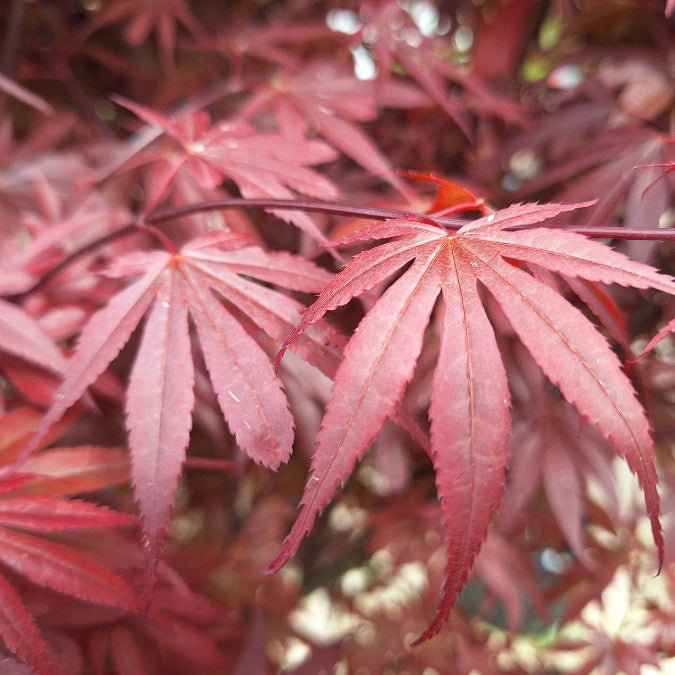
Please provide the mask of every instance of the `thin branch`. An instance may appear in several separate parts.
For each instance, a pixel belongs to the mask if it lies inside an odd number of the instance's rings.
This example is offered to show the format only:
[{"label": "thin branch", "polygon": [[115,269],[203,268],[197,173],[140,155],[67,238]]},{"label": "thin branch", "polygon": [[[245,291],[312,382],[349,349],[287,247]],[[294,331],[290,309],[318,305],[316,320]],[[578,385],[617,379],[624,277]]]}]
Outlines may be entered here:
[{"label": "thin branch", "polygon": [[[256,199],[239,198],[208,201],[156,211],[146,216],[143,220],[149,224],[157,224],[168,220],[210,211],[243,208],[254,208],[272,210],[293,210],[325,213],[335,215],[379,220],[417,218],[422,217],[450,230],[457,230],[470,221],[441,217],[436,217],[431,214],[419,214],[409,211],[356,206],[336,203],[311,200],[277,199],[263,198]],[[543,227],[565,229],[591,238],[670,241],[675,241],[675,229],[651,228],[591,227],[551,225],[545,222],[504,228],[513,231]]]},{"label": "thin branch", "polygon": [[234,464],[234,461],[230,460],[213,458],[199,457],[187,457],[185,461],[185,467],[189,469],[206,470],[219,470],[231,468]]},{"label": "thin branch", "polygon": [[[232,198],[228,199],[208,201],[156,211],[90,243],[67,257],[46,273],[29,289],[19,294],[7,296],[8,300],[18,302],[44,287],[63,270],[82,257],[112,242],[135,233],[142,233],[150,235],[172,254],[177,254],[176,248],[168,237],[154,226],[166,221],[199,213],[230,209],[255,208],[270,210],[293,210],[314,212],[376,220],[423,218],[451,230],[457,230],[469,221],[416,213],[400,210],[356,206],[309,200]],[[545,227],[562,229],[584,235],[591,238],[637,240],[675,241],[675,229],[649,228],[591,227],[548,225],[545,222],[504,228],[513,231]]]},{"label": "thin branch", "polygon": [[72,99],[82,112],[84,117],[93,129],[103,138],[111,141],[115,136],[109,125],[99,116],[94,103],[87,92],[74,75],[71,67],[63,55],[56,53],[51,55],[53,61],[52,68],[55,78],[62,83]]},{"label": "thin branch", "polygon": [[[123,143],[121,151],[115,153],[112,157],[96,170],[96,181],[100,183],[105,181],[124,166],[126,162],[165,133],[162,129],[149,124],[145,124]],[[238,80],[227,79],[229,80],[217,83],[199,96],[188,100],[169,111],[169,116],[174,116],[183,113],[199,110],[208,106],[222,98],[232,94],[239,93],[245,89],[248,83]]]},{"label": "thin branch", "polygon": [[[210,211],[243,208],[253,208],[273,210],[289,210],[319,212],[341,216],[365,218],[380,220],[405,218],[411,215],[410,211],[364,207],[311,200],[280,199],[262,198],[255,199],[243,198],[233,198],[229,199],[208,201],[156,211],[144,217],[145,223],[154,224],[168,220]],[[458,227],[467,221],[452,221]],[[437,219],[439,223],[445,219]]]},{"label": "thin branch", "polygon": [[42,289],[47,285],[64,270],[80,259],[115,241],[137,233],[149,235],[154,238],[172,254],[177,253],[174,245],[166,235],[153,227],[135,222],[126,225],[98,239],[91,242],[62,260],[52,268],[42,275],[35,284],[28,289],[18,294],[7,296],[7,301],[20,302],[34,293]]}]

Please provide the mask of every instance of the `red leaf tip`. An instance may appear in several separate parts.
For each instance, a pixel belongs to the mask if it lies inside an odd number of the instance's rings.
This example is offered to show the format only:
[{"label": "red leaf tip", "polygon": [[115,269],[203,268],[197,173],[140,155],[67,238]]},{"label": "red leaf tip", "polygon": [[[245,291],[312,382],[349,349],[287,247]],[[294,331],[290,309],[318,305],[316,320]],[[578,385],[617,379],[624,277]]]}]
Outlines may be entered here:
[{"label": "red leaf tip", "polygon": [[287,546],[285,543],[283,547],[275,557],[268,565],[268,566],[261,571],[263,575],[270,576],[276,573],[285,566],[288,561],[293,557],[295,551],[289,551]]},{"label": "red leaf tip", "polygon": [[447,614],[445,615],[437,615],[430,625],[426,628],[420,636],[410,643],[410,648],[418,647],[438,634],[445,624],[447,620]]}]

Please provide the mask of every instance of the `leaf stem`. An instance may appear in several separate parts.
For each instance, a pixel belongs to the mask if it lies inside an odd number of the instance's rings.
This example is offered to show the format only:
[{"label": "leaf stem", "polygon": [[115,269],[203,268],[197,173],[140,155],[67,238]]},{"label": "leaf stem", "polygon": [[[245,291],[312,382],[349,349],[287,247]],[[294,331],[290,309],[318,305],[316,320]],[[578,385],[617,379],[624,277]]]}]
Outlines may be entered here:
[{"label": "leaf stem", "polygon": [[135,227],[138,232],[142,232],[150,235],[166,248],[169,253],[176,256],[178,252],[175,246],[169,237],[156,227],[148,224],[137,224]]},{"label": "leaf stem", "polygon": [[[411,211],[356,206],[311,200],[280,199],[264,198],[231,198],[229,199],[208,201],[156,211],[148,215],[144,219],[146,223],[153,224],[171,219],[217,210],[223,210],[241,208],[249,208],[319,212],[342,216],[347,216],[383,220],[410,217]],[[458,227],[465,222],[457,220],[452,222]]]},{"label": "leaf stem", "polygon": [[93,241],[66,257],[40,277],[33,286],[18,294],[7,296],[7,300],[18,303],[34,293],[45,287],[48,283],[76,261],[106,245],[134,234],[140,233],[150,235],[162,244],[171,254],[176,254],[176,248],[166,235],[154,227],[134,221],[100,238]]}]

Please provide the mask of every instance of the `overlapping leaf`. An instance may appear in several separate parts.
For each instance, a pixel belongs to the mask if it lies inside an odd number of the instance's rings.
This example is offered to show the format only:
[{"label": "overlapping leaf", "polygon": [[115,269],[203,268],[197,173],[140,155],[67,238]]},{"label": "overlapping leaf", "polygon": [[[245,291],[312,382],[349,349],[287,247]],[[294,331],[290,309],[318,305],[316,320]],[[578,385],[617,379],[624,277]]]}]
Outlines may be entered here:
[{"label": "overlapping leaf", "polygon": [[[214,390],[225,418],[239,445],[257,462],[275,469],[290,457],[293,440],[293,421],[284,392],[267,354],[222,302],[223,298],[259,326],[272,338],[281,342],[300,318],[302,305],[291,298],[252,281],[250,277],[298,291],[317,291],[327,283],[331,276],[308,261],[283,253],[267,253],[235,233],[219,232],[189,242],[180,253],[154,252],[133,254],[119,262],[109,273],[119,276],[141,275],[88,320],[56,396],[38,431],[38,438],[78,400],[115,358],[145,314],[148,314],[127,392],[126,410],[132,461],[132,478],[152,558],[157,557],[190,436],[194,378],[188,322],[188,312],[194,322]],[[325,323],[308,332],[296,349],[306,359],[329,374],[335,373],[343,338]]]},{"label": "overlapping leaf", "polygon": [[185,0],[171,0],[160,2],[143,2],[139,3],[134,0],[123,0],[119,2],[107,4],[95,17],[87,27],[87,35],[106,25],[118,23],[126,20],[128,22],[124,32],[125,39],[131,46],[138,46],[147,40],[151,32],[156,32],[164,71],[170,71],[173,66],[173,56],[178,25],[184,26],[195,39],[204,39],[206,33],[197,20]]},{"label": "overlapping leaf", "polygon": [[[493,94],[475,74],[466,74],[445,56],[451,48],[446,36],[435,30],[441,25],[439,15],[422,29],[411,6],[406,8],[403,4],[389,0],[384,2],[363,4],[360,14],[362,23],[356,35],[372,53],[378,64],[378,77],[381,83],[391,77],[394,64],[399,64],[407,73],[458,125],[464,132],[470,135],[467,110],[473,108],[481,115],[488,113],[500,116],[511,122],[523,121],[518,108],[513,102]],[[448,91],[446,79],[466,91],[461,102]]]},{"label": "overlapping leaf", "polygon": [[[80,602],[64,603],[56,596],[45,598],[43,609],[49,623],[65,627],[76,627],[75,640],[80,644],[81,662],[85,662],[83,672],[140,673],[156,673],[155,664],[162,664],[164,671],[175,673],[219,673],[230,672],[220,644],[234,639],[240,629],[232,615],[194,592],[179,578],[175,569],[161,564],[152,606],[147,613],[123,615],[102,606],[87,606]],[[105,547],[97,547],[96,555],[109,565],[116,565],[128,575],[134,575],[141,548],[122,538],[106,538]]]},{"label": "overlapping leaf", "polygon": [[6,352],[46,369],[51,372],[60,374],[65,370],[66,360],[51,339],[47,336],[33,317],[17,306],[0,299],[0,351]]},{"label": "overlapping leaf", "polygon": [[641,484],[660,558],[663,554],[653,449],[647,418],[614,352],[589,319],[530,271],[544,268],[566,276],[675,293],[674,280],[580,235],[541,228],[510,232],[507,228],[534,224],[583,205],[516,205],[471,222],[453,234],[430,221],[394,220],[372,225],[353,235],[352,240],[396,238],[357,255],[324,290],[285,343],[286,347],[324,314],[387,279],[410,262],[410,268],[391,285],[358,326],[346,349],[325,414],[299,515],[279,554],[269,566],[271,572],[283,566],[294,554],[340,483],[344,482],[402,398],[422,348],[422,338],[439,293],[443,298],[439,311],[440,352],[432,385],[430,409],[431,451],[447,544],[445,581],[436,617],[417,642],[427,639],[441,629],[487,533],[488,524],[498,504],[503,489],[510,419],[507,380],[490,321],[483,307],[480,290],[483,286],[495,299],[542,371],[626,460]]},{"label": "overlapping leaf", "polygon": [[[110,461],[121,464],[120,451],[113,448],[72,448],[65,459],[60,455],[60,479],[55,475],[52,452],[63,453],[63,449],[51,451],[34,457],[35,462],[27,471],[11,475],[0,483],[0,568],[0,595],[2,607],[0,614],[0,635],[6,647],[40,673],[57,673],[52,655],[28,608],[3,572],[8,569],[24,577],[37,586],[51,589],[75,598],[114,608],[119,612],[141,611],[142,600],[122,578],[89,556],[68,545],[53,540],[59,533],[133,525],[137,523],[136,518],[85,501],[63,499],[52,495],[51,487],[58,486],[61,494],[79,492],[120,482],[113,472],[97,481],[94,475],[111,467]],[[21,444],[27,441],[41,419],[38,412],[20,407],[0,418],[0,455],[3,464],[11,460]]]},{"label": "overlapping leaf", "polygon": [[[309,166],[334,160],[336,155],[332,148],[320,141],[297,137],[289,138],[277,133],[259,134],[246,122],[240,120],[212,125],[209,114],[204,111],[182,113],[171,119],[150,109],[119,98],[118,102],[131,110],[147,123],[160,128],[181,147],[179,153],[161,158],[159,171],[155,166],[153,207],[179,171],[184,167],[188,170],[196,183],[206,189],[211,189],[221,184],[225,177],[235,182],[244,197],[293,198],[296,192],[324,199],[334,199],[341,193],[331,181]],[[306,213],[299,211],[281,211],[278,215],[302,228],[316,239],[325,240],[316,225]]]},{"label": "overlapping leaf", "polygon": [[273,112],[278,129],[285,138],[303,139],[309,125],[331,145],[341,151],[375,175],[382,177],[409,199],[415,196],[400,179],[388,161],[371,138],[356,123],[376,119],[379,106],[406,108],[429,107],[433,101],[415,87],[400,82],[388,81],[377,87],[374,81],[357,79],[353,74],[331,62],[315,62],[292,74],[280,73],[266,86],[258,87],[239,114],[245,119],[269,110]]},{"label": "overlapping leaf", "polygon": [[581,425],[569,405],[557,398],[539,392],[538,401],[531,401],[528,417],[515,426],[509,443],[513,454],[509,469],[509,482],[503,507],[500,511],[500,523],[509,531],[523,518],[525,505],[531,500],[537,488],[542,487],[556,522],[574,556],[589,568],[595,564],[587,553],[583,521],[587,514],[586,485],[590,478],[599,486],[606,501],[608,514],[615,515],[618,510],[618,496],[612,476],[611,459],[606,443],[588,425]]}]

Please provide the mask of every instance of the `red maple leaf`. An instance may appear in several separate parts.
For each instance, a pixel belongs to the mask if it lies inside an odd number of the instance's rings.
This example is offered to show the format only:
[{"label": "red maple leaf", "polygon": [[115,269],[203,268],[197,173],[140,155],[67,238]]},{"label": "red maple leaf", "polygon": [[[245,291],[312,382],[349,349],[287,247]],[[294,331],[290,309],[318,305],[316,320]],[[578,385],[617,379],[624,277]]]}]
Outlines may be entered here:
[{"label": "red maple leaf", "polygon": [[373,81],[359,80],[349,70],[332,62],[314,62],[295,72],[278,73],[265,85],[258,85],[250,99],[239,112],[239,117],[246,118],[269,111],[273,112],[277,127],[283,136],[293,139],[303,139],[309,126],[332,146],[341,151],[372,173],[385,179],[410,201],[414,201],[414,196],[404,183],[399,179],[388,161],[367,133],[355,123],[376,120],[380,107],[417,108],[431,106],[432,100],[416,88],[403,82],[387,80],[379,89]]},{"label": "red maple leaf", "polygon": [[[147,613],[124,613],[109,607],[90,605],[76,601],[65,603],[56,595],[46,598],[42,609],[45,622],[57,626],[67,634],[75,637],[80,664],[85,663],[84,672],[130,672],[145,673],[156,672],[153,668],[155,664],[162,664],[164,671],[174,673],[217,673],[230,672],[220,643],[234,641],[240,629],[231,613],[192,592],[172,568],[163,563],[159,569],[157,586],[151,607]],[[137,576],[143,560],[139,546],[124,537],[106,537],[103,546],[82,541],[77,544],[88,549],[104,564],[127,576]]]},{"label": "red maple leaf", "polygon": [[[271,337],[280,342],[300,319],[302,304],[251,279],[301,291],[317,291],[329,281],[330,275],[306,260],[286,253],[267,253],[244,237],[230,232],[217,232],[191,241],[178,253],[156,251],[132,254],[120,260],[110,274],[121,277],[141,275],[110,300],[108,304],[92,316],[84,328],[64,378],[34,440],[22,455],[30,454],[44,432],[72,406],[107,368],[147,312],[147,319],[127,391],[126,413],[132,459],[132,478],[141,512],[152,561],[157,558],[189,439],[194,398],[194,381],[188,315],[192,317],[213,387],[226,420],[239,445],[255,461],[275,469],[291,455],[293,440],[293,418],[269,356],[237,319],[239,311]],[[296,344],[298,353],[330,375],[335,372],[344,338],[324,323]],[[233,312],[222,303],[221,297],[237,309]]]},{"label": "red maple leaf", "polygon": [[[153,197],[148,207],[153,209],[183,166],[189,171],[194,182],[204,189],[210,190],[220,185],[225,177],[233,180],[244,197],[292,198],[298,192],[322,199],[334,199],[341,193],[332,182],[307,166],[333,160],[336,154],[330,147],[320,141],[297,137],[289,138],[277,133],[258,134],[246,121],[226,121],[212,126],[209,114],[205,111],[179,113],[172,118],[117,97],[117,102],[131,110],[145,122],[161,129],[178,144],[179,150],[159,157],[152,183]],[[284,211],[277,215],[292,222],[320,241],[325,239],[311,218],[304,212]]]},{"label": "red maple leaf", "polygon": [[302,59],[291,49],[310,42],[335,44],[336,49],[344,40],[342,36],[329,29],[325,21],[302,23],[295,21],[287,21],[285,15],[279,15],[273,23],[254,23],[242,22],[236,25],[229,25],[209,41],[201,41],[195,48],[201,51],[214,51],[226,58],[229,66],[233,72],[233,79],[241,78],[244,59],[254,59],[271,62],[289,69],[296,68]]},{"label": "red maple leaf", "polygon": [[64,372],[67,361],[60,350],[42,329],[35,319],[20,307],[0,299],[0,352],[6,352],[14,356],[45,369],[50,372],[60,374]]},{"label": "red maple leaf", "polygon": [[431,450],[447,545],[445,580],[437,616],[416,642],[428,639],[441,629],[481,546],[503,490],[510,422],[508,381],[478,283],[497,301],[516,333],[544,373],[591,424],[608,439],[637,476],[643,490],[660,559],[663,555],[653,444],[647,418],[613,350],[591,322],[536,274],[540,269],[598,282],[657,289],[675,295],[674,280],[578,234],[539,228],[510,232],[508,228],[529,226],[585,205],[527,204],[513,206],[464,225],[458,232],[449,232],[429,217],[376,223],[351,236],[351,241],[394,239],[357,255],[326,287],[284,344],[284,348],[325,314],[412,264],[386,291],[360,323],[346,347],[319,434],[300,513],[280,552],[267,569],[277,571],[293,556],[338,485],[345,481],[401,400],[423,347],[423,336],[440,292],[442,301],[437,318],[440,345],[430,398]]},{"label": "red maple leaf", "polygon": [[[511,193],[512,198],[523,199],[560,184],[556,197],[562,201],[577,202],[597,197],[597,202],[579,217],[578,224],[592,226],[620,223],[627,227],[657,227],[662,214],[672,201],[672,186],[663,177],[668,175],[669,157],[672,152],[670,138],[653,132],[650,128],[628,123],[617,128],[600,128],[610,113],[609,103],[575,103],[552,113],[541,114],[526,132],[516,134],[488,161],[478,165],[478,173],[501,171],[504,166],[509,168],[502,176],[502,186]],[[655,246],[652,242],[628,241],[622,245],[630,257],[649,263]]]},{"label": "red maple leaf", "polygon": [[[564,539],[561,543],[588,569],[597,569],[596,560],[588,554],[587,538],[583,523],[590,519],[597,523],[599,508],[597,502],[589,499],[588,487],[591,480],[603,496],[603,515],[611,523],[619,522],[619,496],[611,465],[614,455],[611,445],[588,424],[582,423],[572,407],[546,382],[543,374],[521,344],[513,341],[505,357],[513,396],[512,429],[509,441],[510,455],[506,489],[499,513],[499,526],[502,533],[511,537],[521,528],[526,527],[534,510],[538,515],[549,512],[538,499],[540,493],[545,495],[550,511]],[[547,524],[544,531],[551,535],[555,529]],[[575,279],[581,283],[593,283]]]},{"label": "red maple leaf", "polygon": [[86,36],[109,24],[116,24],[126,20],[128,22],[124,32],[125,39],[130,45],[137,46],[146,41],[152,31],[156,32],[160,50],[161,63],[165,72],[173,69],[173,53],[175,48],[177,24],[184,26],[196,41],[207,39],[207,34],[195,17],[185,0],[115,0],[111,0],[95,16],[86,28]]},{"label": "red maple leaf", "polygon": [[495,532],[490,532],[475,562],[473,573],[485,585],[486,595],[483,603],[486,608],[498,600],[503,608],[507,626],[514,633],[522,630],[523,623],[528,605],[535,608],[541,617],[548,617],[549,608],[540,588],[535,581],[536,571],[532,558],[511,541]]},{"label": "red maple leaf", "polygon": [[[491,113],[511,122],[522,122],[522,116],[513,102],[494,94],[479,78],[455,65],[446,55],[455,49],[446,35],[434,34],[435,29],[421,28],[414,16],[412,7],[406,9],[399,3],[388,0],[380,3],[364,3],[360,10],[361,25],[357,36],[365,47],[373,53],[379,67],[378,76],[383,83],[390,79],[394,64],[401,66],[407,73],[457,124],[466,134],[470,135],[467,111],[473,106],[479,114]],[[447,88],[446,79],[463,89],[463,100],[458,100]],[[437,15],[436,20],[436,29],[441,19]]]},{"label": "red maple leaf", "polygon": [[[120,448],[87,445],[74,447],[56,447],[45,450],[30,457],[18,472],[2,482],[0,492],[4,496],[25,496],[37,495],[54,497],[76,495],[124,483],[129,480],[129,463],[128,454]],[[43,416],[41,412],[33,408],[19,407],[0,418],[0,464],[5,465],[16,459],[31,440]],[[69,430],[80,415],[74,407],[71,412],[67,415],[44,436],[38,447],[43,449],[55,438]]]},{"label": "red maple leaf", "polygon": [[500,512],[500,518],[505,523],[512,518],[524,515],[521,510],[532,497],[537,487],[542,486],[553,515],[573,554],[587,566],[594,567],[593,560],[587,555],[583,523],[587,510],[585,486],[591,477],[601,486],[610,506],[618,507],[618,496],[612,478],[610,458],[602,441],[587,425],[580,426],[579,421],[565,402],[548,395],[542,395],[540,390],[537,402],[532,402],[535,411],[514,428],[510,444],[513,454],[513,460],[509,468],[509,484],[504,507]]},{"label": "red maple leaf", "polygon": [[[129,464],[125,454],[118,448],[81,447],[56,449],[35,456],[23,472],[11,474],[0,482],[0,565],[4,571],[0,575],[0,595],[2,607],[0,614],[0,635],[7,648],[41,674],[57,672],[50,650],[32,615],[12,581],[3,574],[6,568],[22,576],[36,586],[56,591],[81,600],[113,608],[119,613],[140,611],[143,601],[123,579],[90,556],[55,538],[61,533],[115,527],[137,523],[134,517],[77,499],[64,499],[55,495],[71,495],[116,484],[126,479]],[[41,419],[40,413],[29,408],[18,408],[0,418],[0,462],[6,466],[30,439]],[[70,424],[64,424],[52,433],[60,434]]]}]

